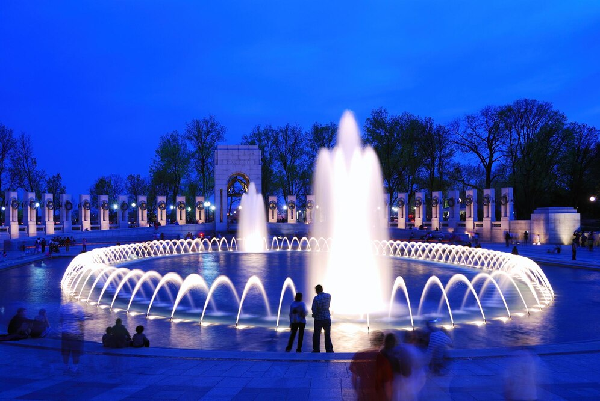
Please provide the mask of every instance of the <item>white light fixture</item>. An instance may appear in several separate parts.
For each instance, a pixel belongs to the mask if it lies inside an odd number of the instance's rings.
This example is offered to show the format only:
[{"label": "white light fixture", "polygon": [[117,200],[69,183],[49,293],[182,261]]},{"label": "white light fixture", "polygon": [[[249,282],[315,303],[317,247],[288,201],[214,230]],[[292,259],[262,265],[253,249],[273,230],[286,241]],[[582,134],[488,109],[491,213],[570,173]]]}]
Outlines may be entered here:
[{"label": "white light fixture", "polygon": [[589,198],[591,202],[595,202],[596,201],[596,197],[594,196],[590,196],[590,198]]},{"label": "white light fixture", "polygon": [[36,202],[35,207],[38,208],[39,208],[40,205],[39,202]]},{"label": "white light fixture", "polygon": [[205,201],[207,202],[204,202],[204,206],[206,207],[210,207],[211,203],[209,201]]},{"label": "white light fixture", "polygon": [[134,202],[132,202],[131,205],[131,207],[135,208],[136,207],[136,203]]},{"label": "white light fixture", "polygon": [[118,209],[118,205],[117,204],[113,204],[113,209],[116,210]]}]

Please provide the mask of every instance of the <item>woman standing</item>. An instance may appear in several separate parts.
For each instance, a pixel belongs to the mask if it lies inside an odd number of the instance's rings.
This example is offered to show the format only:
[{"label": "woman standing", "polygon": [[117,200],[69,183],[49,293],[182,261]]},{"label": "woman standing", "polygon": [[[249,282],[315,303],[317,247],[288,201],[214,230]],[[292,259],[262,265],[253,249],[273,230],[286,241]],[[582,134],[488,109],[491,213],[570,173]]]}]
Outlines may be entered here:
[{"label": "woman standing", "polygon": [[299,330],[298,341],[298,346],[295,352],[301,352],[305,326],[306,324],[306,316],[308,312],[307,308],[304,302],[302,302],[302,293],[296,293],[295,297],[295,301],[291,303],[289,316],[290,318],[290,325],[291,331],[287,347],[286,348],[286,352],[290,352],[292,348],[296,334]]}]

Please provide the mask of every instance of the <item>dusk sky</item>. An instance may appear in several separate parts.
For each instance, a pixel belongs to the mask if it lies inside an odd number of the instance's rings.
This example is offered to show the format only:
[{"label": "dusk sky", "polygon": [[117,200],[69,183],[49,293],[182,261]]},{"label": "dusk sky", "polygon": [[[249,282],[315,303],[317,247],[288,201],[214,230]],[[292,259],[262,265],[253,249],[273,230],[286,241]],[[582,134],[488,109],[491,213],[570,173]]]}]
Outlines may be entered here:
[{"label": "dusk sky", "polygon": [[214,115],[227,128],[226,143],[235,144],[256,125],[296,123],[307,129],[315,122],[337,122],[346,108],[354,111],[361,127],[373,108],[384,107],[392,114],[406,111],[444,123],[489,105],[502,105],[523,97],[551,102],[571,120],[600,127],[600,1],[467,2],[463,1],[320,2],[266,1],[213,2],[197,1],[0,1],[0,122],[18,133],[23,131],[31,135],[39,166],[49,174],[61,173],[69,194],[87,193],[91,184],[101,175],[138,173],[146,176],[160,136],[173,130],[183,131],[188,120]]}]

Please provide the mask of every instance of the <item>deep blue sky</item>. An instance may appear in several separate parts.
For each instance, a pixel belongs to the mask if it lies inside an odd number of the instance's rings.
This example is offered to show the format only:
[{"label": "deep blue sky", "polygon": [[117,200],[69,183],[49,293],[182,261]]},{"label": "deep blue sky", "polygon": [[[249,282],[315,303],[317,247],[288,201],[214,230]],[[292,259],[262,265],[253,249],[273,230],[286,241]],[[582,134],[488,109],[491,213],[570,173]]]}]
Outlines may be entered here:
[{"label": "deep blue sky", "polygon": [[392,113],[410,112],[445,122],[490,104],[505,104],[524,97],[552,102],[572,120],[600,127],[600,1],[536,1],[530,2],[450,1],[397,1],[358,5],[347,1],[308,2],[274,1],[207,2],[203,1],[0,1],[0,123],[32,135],[39,166],[51,174],[61,172],[69,194],[85,193],[98,175],[139,173],[146,176],[160,135],[176,129],[183,131],[187,121],[213,114],[227,127],[226,142],[234,145],[257,124],[298,123],[306,129],[314,122],[338,121],[344,109],[353,109],[361,126],[372,109],[384,106]]}]

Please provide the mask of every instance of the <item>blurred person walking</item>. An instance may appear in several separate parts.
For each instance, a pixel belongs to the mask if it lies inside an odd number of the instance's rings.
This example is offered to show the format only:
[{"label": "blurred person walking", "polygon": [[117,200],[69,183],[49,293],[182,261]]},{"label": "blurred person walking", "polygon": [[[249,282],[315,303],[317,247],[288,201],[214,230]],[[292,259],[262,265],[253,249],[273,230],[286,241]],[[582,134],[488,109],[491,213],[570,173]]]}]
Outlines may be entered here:
[{"label": "blurred person walking", "polygon": [[[76,303],[70,302],[62,305],[60,309],[61,337],[61,353],[63,358],[65,374],[71,373],[76,374],[78,371],[80,358],[83,354],[84,336],[84,313],[82,307]],[[72,365],[69,369],[69,359],[72,354]]]}]

